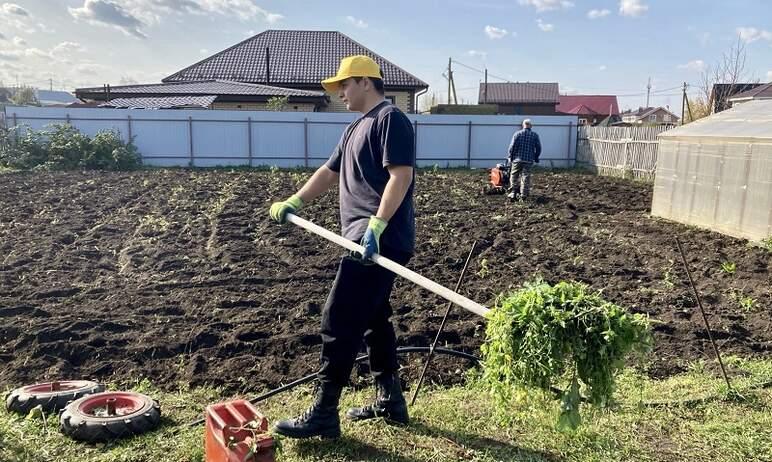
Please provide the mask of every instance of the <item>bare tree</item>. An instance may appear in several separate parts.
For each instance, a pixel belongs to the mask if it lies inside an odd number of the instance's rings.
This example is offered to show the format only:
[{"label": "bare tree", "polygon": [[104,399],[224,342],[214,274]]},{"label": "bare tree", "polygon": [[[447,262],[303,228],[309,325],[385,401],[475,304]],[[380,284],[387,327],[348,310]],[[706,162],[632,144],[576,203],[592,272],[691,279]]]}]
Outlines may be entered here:
[{"label": "bare tree", "polygon": [[[736,91],[739,84],[748,82],[750,78],[746,69],[746,46],[739,35],[737,39],[715,64],[706,67],[700,74],[698,104],[708,108],[708,114],[712,113],[715,108],[725,108],[728,100]],[[714,90],[715,84],[723,84],[728,85],[719,95]]]}]

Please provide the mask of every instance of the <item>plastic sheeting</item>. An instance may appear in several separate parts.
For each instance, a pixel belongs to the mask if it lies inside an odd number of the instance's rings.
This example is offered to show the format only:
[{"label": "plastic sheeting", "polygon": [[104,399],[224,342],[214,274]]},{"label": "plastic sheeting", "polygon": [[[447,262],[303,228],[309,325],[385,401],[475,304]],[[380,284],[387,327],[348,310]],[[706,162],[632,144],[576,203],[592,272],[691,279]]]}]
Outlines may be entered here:
[{"label": "plastic sheeting", "polygon": [[652,215],[713,230],[737,237],[758,241],[772,237],[772,100],[748,102],[732,109],[660,135],[659,153],[652,207]]}]

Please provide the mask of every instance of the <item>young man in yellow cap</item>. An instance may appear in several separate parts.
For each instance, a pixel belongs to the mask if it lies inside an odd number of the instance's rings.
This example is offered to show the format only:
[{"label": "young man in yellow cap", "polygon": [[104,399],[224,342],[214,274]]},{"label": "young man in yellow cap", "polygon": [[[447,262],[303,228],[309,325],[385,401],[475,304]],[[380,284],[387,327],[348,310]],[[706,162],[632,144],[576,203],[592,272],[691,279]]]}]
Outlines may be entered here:
[{"label": "young man in yellow cap", "polygon": [[364,114],[346,128],[338,145],[325,165],[319,168],[303,187],[286,201],[273,203],[270,210],[271,218],[283,224],[287,213],[293,213],[334,185],[339,183],[341,229],[344,237],[359,242],[365,249],[364,254],[348,255],[343,257],[322,314],[321,332],[322,346],[319,376],[320,385],[314,404],[297,418],[276,422],[275,432],[289,437],[304,438],[315,436],[336,437],[340,435],[338,404],[342,389],[347,383],[362,340],[366,343],[372,372],[377,388],[376,401],[363,407],[348,409],[346,416],[354,421],[380,417],[400,423],[407,423],[409,418],[397,371],[396,338],[390,319],[392,311],[389,301],[395,275],[371,261],[372,254],[378,253],[403,265],[408,262],[414,252],[415,228],[413,199],[415,151],[412,123],[400,110],[385,100],[382,76],[379,65],[367,56],[349,56],[341,61],[337,75],[321,82],[327,91],[338,95],[349,109]]}]

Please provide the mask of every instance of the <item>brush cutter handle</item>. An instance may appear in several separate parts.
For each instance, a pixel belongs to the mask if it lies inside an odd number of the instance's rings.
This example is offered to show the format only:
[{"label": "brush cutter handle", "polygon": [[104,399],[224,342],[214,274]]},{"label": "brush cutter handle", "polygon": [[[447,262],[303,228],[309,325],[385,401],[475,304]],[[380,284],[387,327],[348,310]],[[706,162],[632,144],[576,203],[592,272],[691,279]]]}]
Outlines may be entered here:
[{"label": "brush cutter handle", "polygon": [[[477,315],[485,316],[489,309],[455,292],[420,275],[389,259],[378,254],[374,254],[371,259],[375,263],[448,300]],[[286,221],[296,225],[333,242],[351,251],[362,253],[364,248],[356,243],[289,212],[286,216]]]}]

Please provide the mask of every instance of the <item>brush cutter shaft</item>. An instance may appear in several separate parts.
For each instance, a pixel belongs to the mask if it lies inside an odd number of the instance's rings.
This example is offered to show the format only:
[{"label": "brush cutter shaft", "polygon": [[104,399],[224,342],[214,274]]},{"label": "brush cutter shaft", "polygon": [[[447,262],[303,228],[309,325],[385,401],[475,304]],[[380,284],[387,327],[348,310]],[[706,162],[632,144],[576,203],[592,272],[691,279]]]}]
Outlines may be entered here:
[{"label": "brush cutter shaft", "polygon": [[[484,316],[489,310],[485,307],[459,294],[416,273],[393,261],[378,254],[374,254],[372,259],[375,263],[448,300],[477,315]],[[286,221],[290,222],[333,242],[343,247],[348,250],[362,253],[365,249],[358,244],[341,236],[293,214],[289,213],[286,216]]]}]

